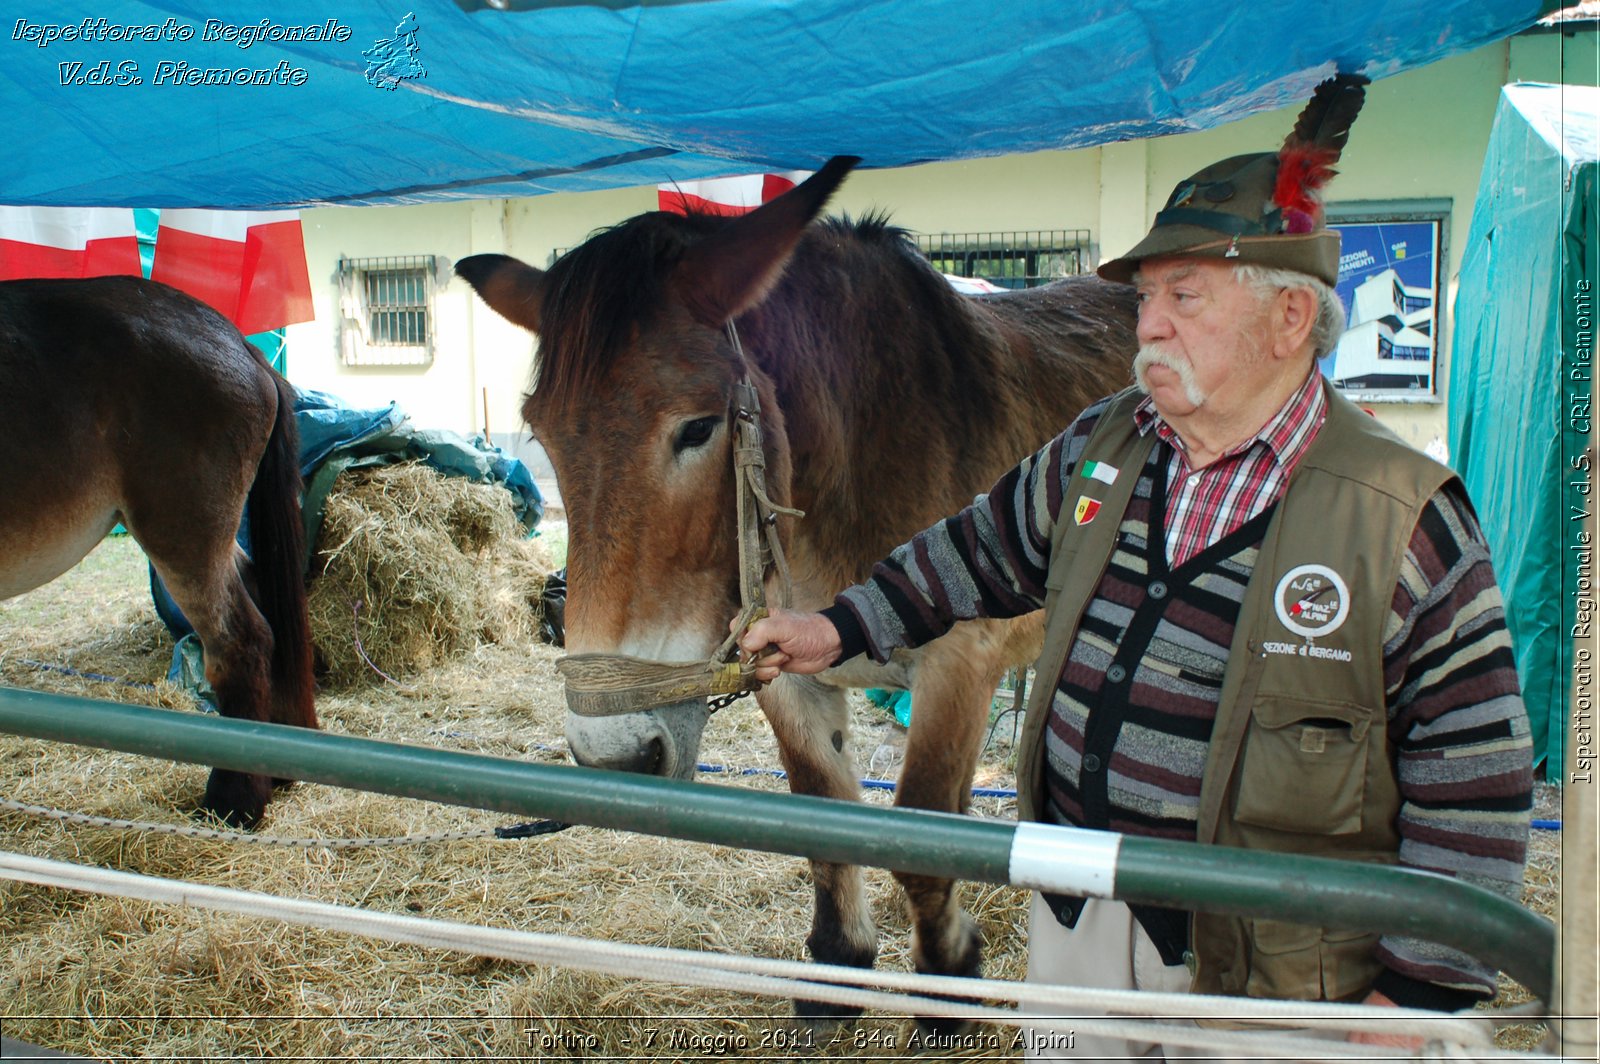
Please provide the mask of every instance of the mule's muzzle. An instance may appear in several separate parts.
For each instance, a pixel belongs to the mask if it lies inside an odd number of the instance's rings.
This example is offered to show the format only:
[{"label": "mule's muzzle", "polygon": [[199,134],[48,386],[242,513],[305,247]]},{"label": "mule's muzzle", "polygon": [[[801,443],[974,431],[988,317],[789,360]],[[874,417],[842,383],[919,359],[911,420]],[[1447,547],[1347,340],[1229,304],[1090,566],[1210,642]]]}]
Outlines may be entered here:
[{"label": "mule's muzzle", "polygon": [[703,698],[634,713],[597,718],[568,712],[566,731],[569,750],[574,760],[585,767],[632,772],[668,778],[693,779],[696,770],[702,733],[710,712]]}]

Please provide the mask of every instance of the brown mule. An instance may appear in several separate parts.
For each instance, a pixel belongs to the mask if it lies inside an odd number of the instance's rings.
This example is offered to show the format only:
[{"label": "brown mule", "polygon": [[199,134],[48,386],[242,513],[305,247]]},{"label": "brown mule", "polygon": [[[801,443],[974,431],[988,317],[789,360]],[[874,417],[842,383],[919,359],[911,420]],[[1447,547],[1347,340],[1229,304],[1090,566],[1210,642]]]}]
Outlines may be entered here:
[{"label": "brown mule", "polygon": [[[0,540],[0,600],[40,586],[74,566],[120,521],[138,541],[204,645],[207,675],[224,716],[316,728],[311,641],[303,579],[304,544],[293,389],[227,319],[176,289],[130,276],[80,280],[25,280],[0,283]],[[217,769],[210,776],[201,806],[234,826],[253,827],[263,815],[275,782],[267,776]],[[253,564],[234,543],[247,498]]]},{"label": "brown mule", "polygon": [[[960,295],[883,219],[812,221],[856,160],[842,157],[781,198],[737,220],[649,212],[598,234],[543,271],[502,255],[474,255],[456,266],[492,308],[540,336],[536,381],[523,414],[554,463],[570,526],[565,640],[571,653],[623,654],[659,661],[706,660],[722,640],[740,605],[730,444],[733,389],[747,370],[760,395],[768,488],[775,501],[805,510],[804,520],[781,519],[798,608],[820,608],[911,534],[962,508],[1019,460],[1058,434],[1083,407],[1129,383],[1135,343],[1133,290],[1091,277],[978,299]],[[757,695],[795,792],[856,800],[859,780],[847,746],[845,687],[906,687],[913,691],[915,710],[897,795],[900,806],[964,811],[993,691],[1006,669],[1038,652],[1039,613],[1016,621],[969,623],[882,668],[860,658],[814,678],[785,675]],[[618,718],[568,717],[568,744],[579,763],[690,778],[707,710],[703,701]],[[807,946],[818,961],[870,967],[877,937],[858,868],[814,862],[815,915]],[[915,965],[924,973],[977,974],[982,941],[945,880],[900,875],[913,920]],[[724,329],[731,321],[743,343],[747,368]],[[840,1010],[800,1003],[801,1015]]]}]

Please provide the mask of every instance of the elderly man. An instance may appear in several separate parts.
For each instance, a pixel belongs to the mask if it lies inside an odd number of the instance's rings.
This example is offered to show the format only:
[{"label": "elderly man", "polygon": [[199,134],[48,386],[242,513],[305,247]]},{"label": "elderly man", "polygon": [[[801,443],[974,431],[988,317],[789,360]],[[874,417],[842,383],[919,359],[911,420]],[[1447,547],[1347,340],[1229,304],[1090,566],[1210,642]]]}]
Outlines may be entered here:
[{"label": "elderly man", "polygon": [[[877,660],[934,638],[959,620],[1046,608],[1046,641],[1018,755],[1020,816],[1095,829],[1431,869],[1519,896],[1531,795],[1530,737],[1489,554],[1460,481],[1329,388],[1317,367],[1344,327],[1336,294],[1340,238],[1323,224],[1318,192],[1360,102],[1363,78],[1325,82],[1282,151],[1223,160],[1180,184],[1142,243],[1098,272],[1138,287],[1137,386],[1096,404],[960,514],[918,535],[820,614],[776,613],[741,638],[762,679],[819,671],[864,651]],[[1456,1009],[1494,994],[1494,974],[1467,956],[1423,941],[1102,901],[1035,896],[1030,916],[1029,979],[1045,982]],[[1157,1044],[1079,1038],[1071,1059],[1164,1055]]]}]

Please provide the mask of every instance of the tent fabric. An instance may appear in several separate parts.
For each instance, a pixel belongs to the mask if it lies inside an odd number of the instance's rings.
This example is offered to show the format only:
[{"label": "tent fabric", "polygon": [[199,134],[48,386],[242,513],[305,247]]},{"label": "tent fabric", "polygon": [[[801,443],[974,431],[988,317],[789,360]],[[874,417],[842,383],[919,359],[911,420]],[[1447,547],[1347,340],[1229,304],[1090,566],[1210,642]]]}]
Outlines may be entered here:
[{"label": "tent fabric", "polygon": [[863,4],[856,0],[450,0],[239,3],[220,7],[197,0],[107,0],[87,17],[34,13],[9,20],[0,70],[0,131],[18,153],[0,195],[9,204],[251,208],[397,203],[646,185],[766,170],[814,169],[831,154],[858,154],[871,168],[1066,148],[1201,129],[1304,100],[1319,81],[1340,69],[1382,78],[1499,40],[1533,23],[1539,0],[1289,0],[1269,7],[1223,0],[1027,0],[983,6],[948,0]]},{"label": "tent fabric", "polygon": [[[1592,396],[1594,285],[1600,274],[1600,240],[1596,240],[1597,165],[1600,161],[1600,88],[1524,83],[1502,89],[1459,277],[1449,385],[1449,450],[1477,508],[1506,602],[1506,613],[1536,749],[1550,781],[1563,774],[1572,644],[1578,597],[1572,583],[1575,563],[1573,504],[1592,508],[1594,498],[1574,486],[1594,479],[1571,464],[1588,443],[1587,418],[1575,418],[1568,404],[1574,395]],[[1574,369],[1589,379],[1573,380]]]}]

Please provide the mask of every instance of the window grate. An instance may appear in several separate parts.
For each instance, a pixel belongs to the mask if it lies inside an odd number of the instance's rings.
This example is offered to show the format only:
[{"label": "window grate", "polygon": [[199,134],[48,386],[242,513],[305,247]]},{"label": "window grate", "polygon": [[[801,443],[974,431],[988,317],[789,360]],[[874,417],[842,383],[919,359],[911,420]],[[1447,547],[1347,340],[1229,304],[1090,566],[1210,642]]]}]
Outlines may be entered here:
[{"label": "window grate", "polygon": [[431,364],[433,349],[433,325],[432,304],[437,266],[432,256],[339,259],[341,294],[341,350],[345,365],[424,366]]},{"label": "window grate", "polygon": [[941,272],[960,277],[981,278],[1001,287],[1014,288],[1033,287],[1066,277],[1089,272],[1090,252],[1089,230],[1084,229],[919,234],[915,237],[918,250]]}]

